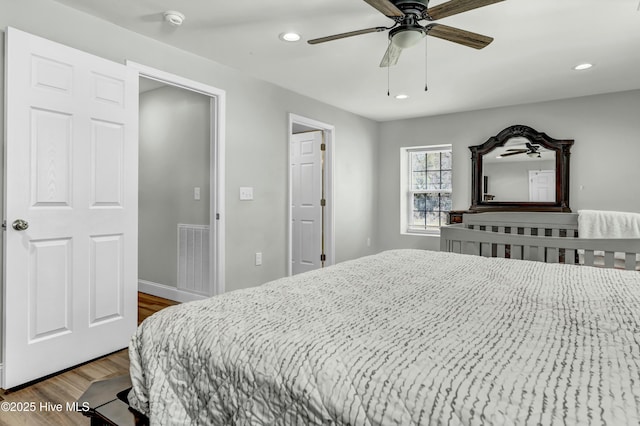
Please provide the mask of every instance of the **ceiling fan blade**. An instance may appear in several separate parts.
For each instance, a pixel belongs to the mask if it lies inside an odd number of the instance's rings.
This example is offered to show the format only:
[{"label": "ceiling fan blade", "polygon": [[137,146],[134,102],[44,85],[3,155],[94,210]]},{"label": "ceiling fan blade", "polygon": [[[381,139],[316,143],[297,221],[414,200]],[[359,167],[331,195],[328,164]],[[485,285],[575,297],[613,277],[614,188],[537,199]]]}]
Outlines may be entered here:
[{"label": "ceiling fan blade", "polygon": [[334,40],[355,36],[368,33],[379,32],[383,31],[387,29],[386,27],[374,27],[371,28],[360,30],[343,33],[333,35],[314,39],[308,41],[309,44],[316,44]]},{"label": "ceiling fan blade", "polygon": [[490,44],[493,40],[493,38],[479,34],[440,24],[431,24],[426,27],[428,35],[446,40],[473,48],[477,49],[481,49]]},{"label": "ceiling fan blade", "polygon": [[537,152],[537,150],[541,147],[538,145],[534,145],[528,142],[527,141],[525,145],[529,148],[529,150]]},{"label": "ceiling fan blade", "polygon": [[515,155],[522,154],[528,151],[526,151],[526,150],[524,151],[512,152],[508,153],[504,153],[499,156],[501,157],[505,157]]},{"label": "ceiling fan blade", "polygon": [[432,20],[436,20],[478,8],[490,5],[505,0],[451,0],[428,9],[425,14],[425,18]]},{"label": "ceiling fan blade", "polygon": [[402,52],[402,48],[398,47],[392,43],[390,43],[388,48],[386,51],[380,64],[380,67],[388,67],[396,65],[398,61],[399,57]]},{"label": "ceiling fan blade", "polygon": [[404,13],[388,0],[363,0],[368,4],[375,8],[386,16],[391,17],[403,17]]},{"label": "ceiling fan blade", "polygon": [[522,152],[526,152],[529,150],[525,149],[508,149],[505,151],[513,151]]}]

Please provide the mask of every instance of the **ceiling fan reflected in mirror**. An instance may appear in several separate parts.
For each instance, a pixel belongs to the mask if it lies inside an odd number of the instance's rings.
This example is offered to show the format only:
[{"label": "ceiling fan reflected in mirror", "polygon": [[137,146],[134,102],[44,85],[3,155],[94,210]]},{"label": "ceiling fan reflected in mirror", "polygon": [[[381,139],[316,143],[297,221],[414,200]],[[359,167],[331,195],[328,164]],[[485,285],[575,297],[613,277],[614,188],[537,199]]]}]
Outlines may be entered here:
[{"label": "ceiling fan reflected in mirror", "polygon": [[[396,22],[390,27],[381,26],[338,34],[309,40],[308,44],[316,44],[369,33],[389,31],[389,45],[379,67],[388,67],[396,64],[403,49],[414,46],[427,35],[435,37],[477,49],[482,49],[492,42],[494,38],[432,22],[436,20],[500,2],[505,0],[451,0],[433,7],[428,7],[429,0],[364,0],[383,14]],[[420,23],[427,20],[426,26]]]},{"label": "ceiling fan reflected in mirror", "polygon": [[505,153],[501,154],[499,157],[503,158],[506,157],[519,154],[526,154],[530,157],[535,158],[541,158],[540,145],[534,145],[528,142],[525,144],[527,148],[517,148],[507,149]]}]

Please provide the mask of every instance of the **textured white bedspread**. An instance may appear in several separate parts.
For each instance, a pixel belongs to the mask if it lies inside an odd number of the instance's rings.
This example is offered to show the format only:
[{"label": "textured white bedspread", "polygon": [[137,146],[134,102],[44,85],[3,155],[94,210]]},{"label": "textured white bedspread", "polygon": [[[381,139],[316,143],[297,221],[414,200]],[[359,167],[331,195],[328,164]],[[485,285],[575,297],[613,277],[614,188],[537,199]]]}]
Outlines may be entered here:
[{"label": "textured white bedspread", "polygon": [[332,267],[201,301],[168,308],[145,320],[129,345],[133,388],[128,398],[133,406],[150,417],[152,425],[502,425],[521,424],[624,425],[640,423],[640,273],[569,265],[559,265],[416,250],[397,250],[346,262]]}]

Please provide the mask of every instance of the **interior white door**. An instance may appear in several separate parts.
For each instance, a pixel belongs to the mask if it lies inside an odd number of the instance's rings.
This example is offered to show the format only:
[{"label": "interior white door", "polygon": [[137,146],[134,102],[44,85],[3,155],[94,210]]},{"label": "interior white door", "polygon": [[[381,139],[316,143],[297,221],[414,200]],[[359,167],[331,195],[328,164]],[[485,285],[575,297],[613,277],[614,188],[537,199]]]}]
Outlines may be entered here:
[{"label": "interior white door", "polygon": [[[6,93],[5,218],[7,222],[4,255],[4,331],[3,336],[4,388],[10,388],[125,347],[137,325],[137,294],[138,74],[128,67],[10,28],[6,31]],[[21,230],[17,220],[28,222],[28,228]]]},{"label": "interior white door", "polygon": [[322,131],[292,134],[291,143],[292,209],[292,273],[296,274],[312,270],[321,267],[322,241],[322,208],[321,204],[322,192]]},{"label": "interior white door", "polygon": [[530,201],[535,202],[555,202],[556,198],[555,187],[555,170],[529,170],[529,189]]}]

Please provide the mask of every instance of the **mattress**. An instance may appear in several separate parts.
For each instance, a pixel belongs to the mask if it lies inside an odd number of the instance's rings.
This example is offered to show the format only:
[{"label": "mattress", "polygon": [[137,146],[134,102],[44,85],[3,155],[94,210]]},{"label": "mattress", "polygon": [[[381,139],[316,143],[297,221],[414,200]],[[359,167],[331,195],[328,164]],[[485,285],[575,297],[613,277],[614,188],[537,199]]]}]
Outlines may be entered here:
[{"label": "mattress", "polygon": [[638,424],[640,420],[640,273],[573,265],[563,265],[418,250],[393,250],[201,301],[170,307],[145,320],[130,343],[132,390],[129,395],[130,404],[157,425],[467,425]]}]

